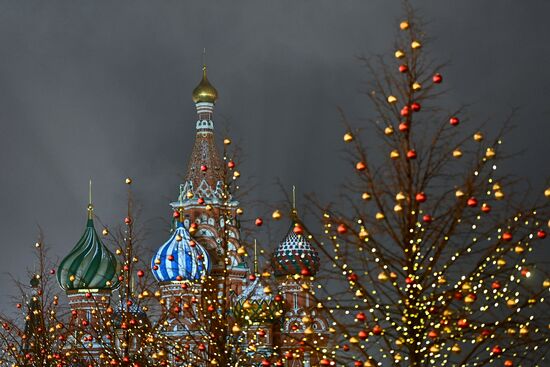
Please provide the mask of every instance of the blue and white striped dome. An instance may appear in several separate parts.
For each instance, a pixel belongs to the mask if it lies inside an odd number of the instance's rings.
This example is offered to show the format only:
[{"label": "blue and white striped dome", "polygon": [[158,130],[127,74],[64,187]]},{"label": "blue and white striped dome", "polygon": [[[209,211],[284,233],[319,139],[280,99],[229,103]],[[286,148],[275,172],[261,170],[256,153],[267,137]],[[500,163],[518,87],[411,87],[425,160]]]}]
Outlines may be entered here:
[{"label": "blue and white striped dome", "polygon": [[158,282],[181,281],[185,280],[192,281],[197,281],[210,272],[211,268],[211,259],[206,249],[198,243],[190,238],[190,234],[180,221],[178,221],[177,227],[170,238],[165,244],[161,246],[152,260],[151,266],[153,274]]}]

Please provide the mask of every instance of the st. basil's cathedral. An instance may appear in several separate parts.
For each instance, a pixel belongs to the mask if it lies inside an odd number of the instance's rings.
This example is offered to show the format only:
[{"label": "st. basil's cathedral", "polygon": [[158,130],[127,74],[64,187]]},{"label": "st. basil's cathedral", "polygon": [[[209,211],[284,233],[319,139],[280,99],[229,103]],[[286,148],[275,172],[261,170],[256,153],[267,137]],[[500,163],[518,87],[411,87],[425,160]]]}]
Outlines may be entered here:
[{"label": "st. basil's cathedral", "polygon": [[[256,250],[253,264],[247,263],[238,218],[239,204],[232,196],[227,183],[228,165],[220,155],[215,144],[213,113],[219,93],[208,80],[206,66],[203,66],[202,79],[192,94],[197,113],[195,140],[184,182],[180,185],[178,198],[170,204],[172,211],[172,233],[165,243],[157,249],[150,262],[150,269],[158,286],[158,295],[161,307],[158,333],[172,344],[186,347],[166,352],[169,366],[205,366],[220,365],[219,360],[234,361],[234,366],[319,366],[322,357],[320,351],[328,345],[329,329],[326,319],[320,314],[312,291],[314,278],[320,267],[319,255],[303,232],[296,208],[292,208],[290,230],[274,250],[271,262],[264,267],[272,271],[259,273]],[[108,309],[117,309],[114,295],[119,292],[121,265],[114,254],[104,245],[94,226],[94,209],[90,201],[85,231],[73,249],[60,263],[57,273],[57,281],[66,294],[73,319],[82,320],[77,327],[85,326],[91,331],[76,342],[87,357],[84,365],[98,365],[107,342],[95,331],[104,320],[100,317]],[[133,304],[131,311],[135,322],[154,324],[137,304]],[[219,358],[223,355],[239,354],[238,358]],[[114,327],[122,327],[120,322]]]}]

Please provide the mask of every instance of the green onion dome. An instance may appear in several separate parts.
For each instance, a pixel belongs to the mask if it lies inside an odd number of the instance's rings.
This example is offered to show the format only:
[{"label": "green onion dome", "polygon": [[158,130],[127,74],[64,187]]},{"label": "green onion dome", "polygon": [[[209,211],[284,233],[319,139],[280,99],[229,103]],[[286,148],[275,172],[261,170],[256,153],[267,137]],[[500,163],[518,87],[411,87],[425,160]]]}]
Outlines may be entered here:
[{"label": "green onion dome", "polygon": [[264,287],[259,277],[257,277],[253,282],[244,288],[242,292],[235,300],[233,306],[233,312],[239,323],[244,324],[248,323],[252,324],[273,323],[281,314],[281,305],[271,293],[269,286]]},{"label": "green onion dome", "polygon": [[300,275],[314,276],[319,269],[320,263],[320,259],[318,253],[304,235],[300,233],[296,233],[295,228],[297,223],[293,222],[287,234],[274,253],[272,264],[275,271],[275,276]]},{"label": "green onion dome", "polygon": [[73,249],[62,261],[59,266],[57,274],[57,278],[60,285],[64,290],[92,289],[111,290],[119,286],[118,275],[120,269],[120,265],[113,253],[107,249],[100,239],[94,227],[93,217],[92,212],[93,208],[90,204],[88,207],[88,219],[85,231]]}]

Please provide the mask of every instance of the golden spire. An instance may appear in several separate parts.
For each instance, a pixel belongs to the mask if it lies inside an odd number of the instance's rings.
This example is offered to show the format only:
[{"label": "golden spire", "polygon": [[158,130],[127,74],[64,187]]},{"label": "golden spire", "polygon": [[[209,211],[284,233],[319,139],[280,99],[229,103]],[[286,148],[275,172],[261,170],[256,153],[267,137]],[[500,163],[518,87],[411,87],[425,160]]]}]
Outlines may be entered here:
[{"label": "golden spire", "polygon": [[258,274],[258,265],[257,248],[257,241],[258,240],[254,239],[254,274]]},{"label": "golden spire", "polygon": [[218,97],[218,93],[216,89],[211,85],[207,78],[206,53],[206,48],[203,51],[203,64],[202,68],[203,74],[202,79],[198,86],[194,89],[192,94],[193,102],[198,103],[202,102],[215,103]]},{"label": "golden spire", "polygon": [[92,195],[92,181],[90,178],[89,185],[89,201],[87,209],[88,213],[88,219],[93,219],[93,214]]}]

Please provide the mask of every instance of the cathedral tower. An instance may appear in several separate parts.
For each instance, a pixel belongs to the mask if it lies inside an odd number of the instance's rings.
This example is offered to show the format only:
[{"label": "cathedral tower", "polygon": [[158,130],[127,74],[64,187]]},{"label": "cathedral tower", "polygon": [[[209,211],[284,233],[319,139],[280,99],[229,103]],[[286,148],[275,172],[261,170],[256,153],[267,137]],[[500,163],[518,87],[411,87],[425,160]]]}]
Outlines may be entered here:
[{"label": "cathedral tower", "polygon": [[276,337],[281,353],[286,361],[285,367],[309,367],[318,365],[321,358],[317,350],[326,345],[328,336],[328,324],[326,320],[318,311],[316,307],[317,303],[311,289],[314,277],[319,269],[320,261],[318,254],[307,238],[298,216],[297,211],[294,206],[291,212],[292,223],[287,234],[277,248],[274,254],[272,263],[277,281],[279,291],[284,300],[284,313],[280,330]]},{"label": "cathedral tower", "polygon": [[58,268],[57,279],[62,289],[66,291],[72,315],[71,326],[73,333],[74,342],[84,350],[93,358],[97,358],[101,352],[105,341],[101,340],[103,323],[102,316],[109,306],[112,292],[119,284],[118,276],[120,271],[120,265],[112,252],[108,250],[102,242],[95,229],[93,217],[93,207],[90,200],[88,207],[88,217],[85,231],[71,252],[63,259]]}]

